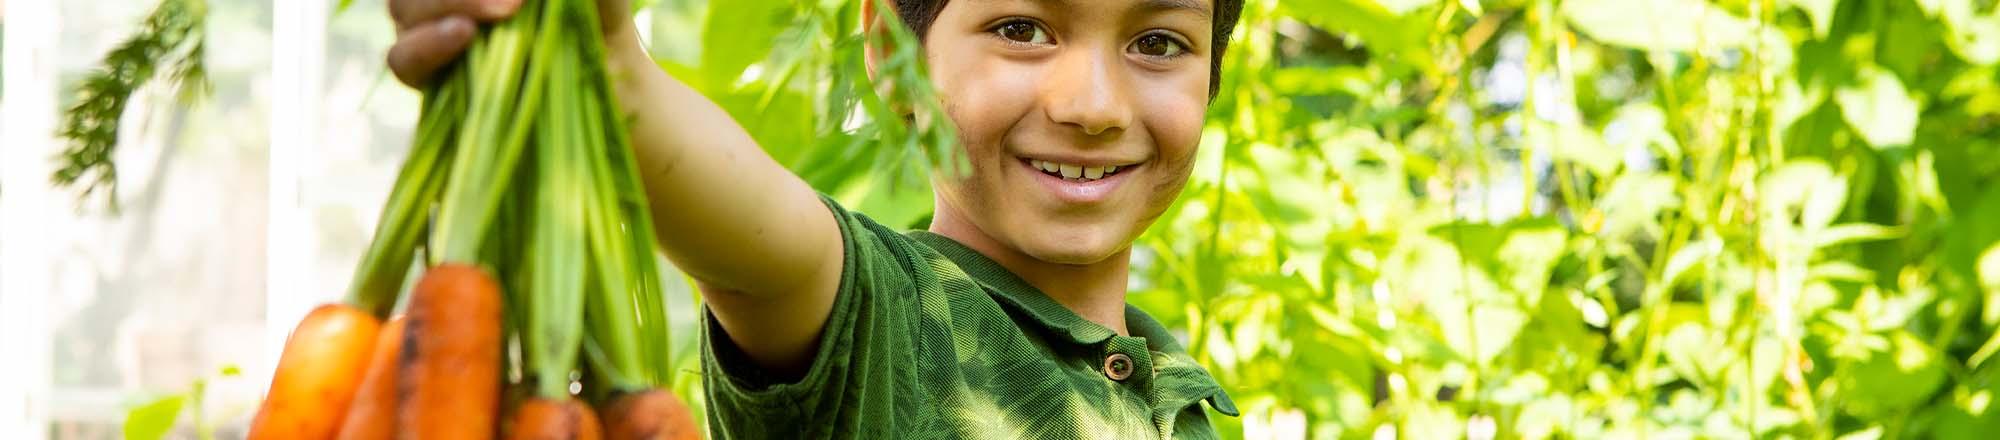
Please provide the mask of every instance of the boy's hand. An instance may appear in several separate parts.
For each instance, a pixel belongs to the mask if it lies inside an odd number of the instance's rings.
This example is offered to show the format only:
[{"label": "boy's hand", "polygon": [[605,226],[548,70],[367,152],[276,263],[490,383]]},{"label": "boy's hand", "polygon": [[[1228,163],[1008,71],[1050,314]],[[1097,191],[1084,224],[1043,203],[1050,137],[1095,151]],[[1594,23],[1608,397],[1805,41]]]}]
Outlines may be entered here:
[{"label": "boy's hand", "polygon": [[[436,71],[459,57],[475,36],[478,24],[500,20],[513,16],[523,0],[388,0],[388,8],[399,35],[388,55],[388,65],[400,81],[414,88],[427,83]],[[637,38],[632,25],[629,0],[597,0],[607,43],[614,52],[638,49]],[[615,55],[610,58],[615,61],[629,58]]]}]

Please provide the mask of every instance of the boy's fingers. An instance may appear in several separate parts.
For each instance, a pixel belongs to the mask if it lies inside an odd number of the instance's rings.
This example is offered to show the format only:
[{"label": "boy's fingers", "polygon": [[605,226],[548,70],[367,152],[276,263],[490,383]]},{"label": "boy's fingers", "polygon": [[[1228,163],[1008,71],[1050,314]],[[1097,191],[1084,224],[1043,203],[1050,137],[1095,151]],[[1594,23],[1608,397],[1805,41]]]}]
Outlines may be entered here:
[{"label": "boy's fingers", "polygon": [[406,31],[413,27],[434,21],[444,16],[463,15],[481,21],[493,21],[511,16],[519,6],[521,0],[396,0],[390,2],[390,13],[399,30]]},{"label": "boy's fingers", "polygon": [[415,26],[404,32],[389,52],[387,60],[390,68],[401,82],[414,87],[422,87],[438,69],[459,57],[472,40],[476,26],[472,19],[464,16],[454,15]]}]

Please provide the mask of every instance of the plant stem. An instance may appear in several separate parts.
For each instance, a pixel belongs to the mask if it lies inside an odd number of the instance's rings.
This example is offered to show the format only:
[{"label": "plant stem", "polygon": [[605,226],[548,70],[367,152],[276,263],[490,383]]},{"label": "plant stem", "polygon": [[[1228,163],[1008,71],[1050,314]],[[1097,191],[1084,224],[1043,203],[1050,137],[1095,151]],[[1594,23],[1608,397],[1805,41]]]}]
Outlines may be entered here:
[{"label": "plant stem", "polygon": [[377,229],[351,281],[348,302],[380,318],[387,317],[396,304],[409,269],[428,223],[431,206],[442,192],[445,174],[450,170],[455,137],[452,130],[462,121],[466,80],[463,70],[454,70],[440,85],[427,94],[414,145],[402,168],[379,217]]},{"label": "plant stem", "polygon": [[[469,263],[478,261],[487,229],[491,224],[501,196],[507,192],[534,117],[540,109],[549,62],[527,62],[546,58],[529,54],[545,55],[557,52],[556,38],[536,38],[537,25],[547,26],[554,18],[542,16],[542,2],[525,2],[516,18],[504,21],[473,42],[463,67],[473,69],[468,118],[460,128],[462,134],[445,193],[436,232],[441,238],[439,253],[444,261]],[[541,17],[541,24],[529,17]]]}]

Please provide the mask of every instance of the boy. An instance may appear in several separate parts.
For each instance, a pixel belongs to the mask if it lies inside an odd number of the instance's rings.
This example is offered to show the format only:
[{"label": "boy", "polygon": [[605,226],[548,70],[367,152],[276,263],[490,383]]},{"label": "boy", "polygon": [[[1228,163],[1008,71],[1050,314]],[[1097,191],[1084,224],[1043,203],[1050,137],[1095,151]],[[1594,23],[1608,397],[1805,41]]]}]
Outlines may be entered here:
[{"label": "boy", "polygon": [[[958,177],[934,176],[935,214],[928,231],[898,234],[823,197],[764,153],[744,130],[711,101],[663,73],[643,52],[628,16],[606,16],[611,69],[626,109],[663,251],[698,281],[707,306],[704,359],[709,425],[716,438],[1212,438],[1216,435],[1200,402],[1233,417],[1237,411],[1225,393],[1157,321],[1125,303],[1131,244],[1177,197],[1189,176],[1209,100],[1217,90],[1220,57],[1242,6],[1239,0],[894,0],[898,14],[920,35],[943,106],[959,132],[972,172]],[[418,85],[465,49],[479,22],[506,18],[522,0],[390,0],[400,37],[389,53],[390,68],[407,84]],[[868,0],[863,12],[870,33],[882,30]],[[603,0],[603,11],[628,11],[627,0]],[[870,66],[881,55],[871,47]]]}]

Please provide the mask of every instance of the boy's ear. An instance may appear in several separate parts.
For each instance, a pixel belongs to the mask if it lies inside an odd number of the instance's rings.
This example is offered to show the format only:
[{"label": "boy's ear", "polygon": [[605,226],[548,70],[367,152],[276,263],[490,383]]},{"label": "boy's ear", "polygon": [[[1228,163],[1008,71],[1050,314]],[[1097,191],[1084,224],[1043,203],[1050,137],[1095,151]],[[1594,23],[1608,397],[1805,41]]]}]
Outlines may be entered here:
[{"label": "boy's ear", "polygon": [[876,78],[879,65],[887,53],[894,52],[893,40],[884,26],[889,25],[878,13],[878,0],[860,0],[860,29],[863,34],[864,62],[868,74],[871,80]]},{"label": "boy's ear", "polygon": [[898,49],[895,39],[889,26],[899,25],[893,18],[894,11],[880,9],[894,0],[861,0],[860,14],[864,63],[870,82],[878,96],[882,96],[893,111],[906,116],[912,113],[910,106],[898,99],[896,92],[895,75],[883,75],[880,70],[884,60]]}]

